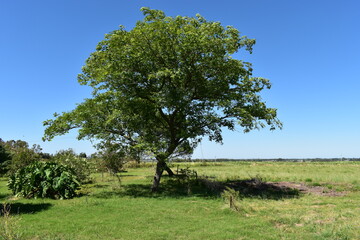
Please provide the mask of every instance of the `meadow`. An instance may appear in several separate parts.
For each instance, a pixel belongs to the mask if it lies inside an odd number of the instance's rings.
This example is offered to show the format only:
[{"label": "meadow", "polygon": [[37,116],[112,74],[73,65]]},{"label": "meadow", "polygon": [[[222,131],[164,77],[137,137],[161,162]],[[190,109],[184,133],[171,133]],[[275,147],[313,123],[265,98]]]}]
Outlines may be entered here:
[{"label": "meadow", "polygon": [[[68,200],[36,199],[23,199],[12,196],[6,185],[6,177],[0,180],[0,200],[11,207],[11,214],[1,217],[1,234],[4,239],[10,236],[14,239],[171,239],[360,239],[360,162],[193,162],[191,163],[171,163],[172,169],[188,169],[197,171],[198,179],[193,175],[188,178],[170,178],[165,175],[162,179],[161,192],[151,193],[150,188],[154,170],[154,164],[144,164],[136,168],[128,168],[127,172],[121,173],[120,181],[108,173],[98,173],[93,175],[93,181],[83,186],[79,191],[80,197]],[[286,183],[301,187],[297,189],[275,188]],[[231,207],[230,201],[235,201],[236,207]],[[228,186],[237,186],[233,192]],[[229,200],[229,194],[234,197]]]}]

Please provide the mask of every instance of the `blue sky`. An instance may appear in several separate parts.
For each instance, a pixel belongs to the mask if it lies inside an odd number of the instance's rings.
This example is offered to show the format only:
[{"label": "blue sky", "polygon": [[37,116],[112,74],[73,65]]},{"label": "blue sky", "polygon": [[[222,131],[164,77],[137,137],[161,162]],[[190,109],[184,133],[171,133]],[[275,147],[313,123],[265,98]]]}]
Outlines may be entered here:
[{"label": "blue sky", "polygon": [[143,6],[163,10],[169,16],[184,15],[193,16],[198,12],[207,19],[236,27],[244,35],[257,40],[252,56],[240,50],[234,57],[252,62],[255,76],[269,78],[273,85],[272,89],[265,91],[262,95],[268,106],[278,108],[278,116],[284,124],[284,129],[271,132],[267,129],[244,134],[240,128],[234,132],[224,131],[224,144],[220,145],[204,140],[194,153],[194,158],[287,158],[334,157],[360,157],[360,96],[359,92],[360,84],[360,2],[355,0],[334,1],[328,0],[309,1],[271,0],[176,1],[154,0],[137,0],[127,1],[109,0],[95,1],[91,0],[33,1],[17,0],[0,2],[0,138],[5,140],[20,139],[27,141],[31,144],[40,144],[46,152],[54,153],[61,149],[73,148],[77,152],[94,152],[90,142],[76,140],[76,132],[56,138],[51,142],[41,142],[44,129],[41,122],[52,117],[53,112],[70,111],[85,98],[90,96],[91,89],[78,84],[76,78],[86,59],[105,34],[123,25],[129,30],[143,17],[139,9]]}]

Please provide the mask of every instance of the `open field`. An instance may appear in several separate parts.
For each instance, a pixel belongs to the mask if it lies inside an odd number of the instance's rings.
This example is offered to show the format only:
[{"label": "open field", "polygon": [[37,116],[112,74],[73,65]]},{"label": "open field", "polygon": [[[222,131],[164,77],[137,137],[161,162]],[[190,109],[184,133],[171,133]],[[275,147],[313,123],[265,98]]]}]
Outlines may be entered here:
[{"label": "open field", "polygon": [[128,169],[128,172],[121,174],[121,186],[117,179],[108,174],[95,174],[93,183],[86,185],[80,190],[83,196],[69,200],[34,199],[36,200],[20,199],[12,197],[6,187],[6,179],[0,179],[0,194],[1,202],[10,203],[14,218],[6,219],[2,217],[2,225],[5,220],[16,222],[18,226],[14,225],[13,230],[21,235],[21,239],[228,239],[360,239],[360,162],[247,162],[201,162],[199,163],[173,163],[172,169],[191,167],[201,176],[207,176],[207,182],[223,184],[229,186],[237,186],[247,179],[255,179],[261,184],[270,183],[275,186],[277,182],[282,184],[291,182],[308,189],[317,189],[322,191],[271,191],[261,188],[254,191],[248,188],[242,191],[237,202],[237,210],[230,209],[229,204],[221,195],[220,188],[214,190],[207,185],[201,185],[196,180],[188,181],[171,179],[165,176],[162,180],[162,192],[155,194],[149,193],[154,167],[150,164],[146,167]]}]

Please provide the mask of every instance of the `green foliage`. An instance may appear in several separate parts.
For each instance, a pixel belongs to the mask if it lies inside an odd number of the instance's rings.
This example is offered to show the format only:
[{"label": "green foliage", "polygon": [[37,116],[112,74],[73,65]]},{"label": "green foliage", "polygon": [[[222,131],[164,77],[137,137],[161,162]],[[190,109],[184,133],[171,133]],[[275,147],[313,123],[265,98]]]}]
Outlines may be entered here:
[{"label": "green foliage", "polygon": [[55,136],[64,134],[73,128],[79,128],[79,138],[93,138],[111,140],[128,146],[148,149],[161,158],[166,158],[176,151],[180,153],[189,153],[206,134],[211,140],[222,142],[221,128],[226,127],[233,131],[237,123],[246,131],[265,126],[264,122],[274,128],[281,125],[276,116],[276,110],[265,106],[258,93],[265,88],[270,88],[270,82],[264,78],[252,77],[252,68],[250,63],[234,59],[230,56],[241,48],[251,51],[255,40],[240,35],[238,30],[232,27],[224,27],[218,22],[211,22],[199,15],[195,17],[167,17],[162,11],[142,8],[145,17],[143,21],[139,21],[132,30],[126,31],[123,26],[107,35],[105,40],[101,41],[86,62],[78,79],[81,84],[93,87],[93,98],[87,99],[74,110],[60,115],[55,114],[55,119],[43,122],[46,127],[44,139],[49,141]]},{"label": "green foliage", "polygon": [[29,145],[26,141],[18,140],[8,140],[10,141],[2,142],[0,145],[2,145],[6,152],[5,152],[7,160],[5,160],[2,164],[4,171],[7,172],[13,173],[17,171],[17,170],[34,162],[40,160],[41,147],[40,146],[35,144],[31,147]]},{"label": "green foliage", "polygon": [[60,164],[64,165],[72,169],[77,177],[78,180],[82,182],[86,182],[86,181],[90,180],[91,169],[91,165],[87,158],[83,158],[79,156],[77,156],[73,149],[69,149],[67,150],[61,150],[56,153],[53,158],[53,161]]},{"label": "green foliage", "polygon": [[101,41],[87,60],[78,79],[79,83],[93,88],[93,96],[77,106],[73,111],[54,114],[54,118],[44,122],[45,128],[44,140],[51,140],[56,136],[68,133],[71,129],[79,128],[79,139],[96,139],[116,146],[130,156],[134,153],[151,152],[160,164],[156,172],[158,182],[166,165],[166,161],[171,157],[191,154],[203,137],[207,136],[211,141],[222,142],[222,128],[234,130],[237,124],[246,132],[268,126],[272,129],[282,126],[277,117],[276,109],[267,107],[259,94],[262,90],[271,88],[271,84],[267,79],[252,76],[252,63],[234,59],[231,55],[243,48],[251,53],[255,40],[240,35],[238,30],[230,26],[224,27],[218,22],[207,21],[203,16],[189,17],[178,16],[174,17],[166,16],[162,11],[143,8],[144,20],[138,21],[133,29],[128,31],[123,27],[106,35],[105,40]]},{"label": "green foliage", "polygon": [[9,161],[10,159],[11,161],[11,156],[10,154],[5,147],[5,142],[2,141],[2,139],[0,139],[0,174],[2,174],[6,173],[7,169],[7,166],[6,166]]},{"label": "green foliage", "polygon": [[5,143],[0,137],[0,163],[2,163],[9,159],[10,157],[5,148]]},{"label": "green foliage", "polygon": [[97,145],[100,150],[98,153],[99,157],[101,160],[101,164],[102,168],[114,174],[116,174],[120,172],[124,169],[124,165],[129,159],[128,153],[126,150],[123,146],[118,146],[109,142],[105,142]]},{"label": "green foliage", "polygon": [[179,168],[179,165],[176,171],[176,175],[178,179],[188,181],[192,180],[196,180],[198,177],[197,171],[190,169],[190,167],[188,166],[184,168]]},{"label": "green foliage", "polygon": [[123,156],[119,156],[117,153],[107,152],[102,155],[103,163],[105,168],[109,171],[114,174],[118,173],[122,171],[124,166],[124,158]]},{"label": "green foliage", "polygon": [[228,202],[230,209],[232,209],[236,211],[240,211],[241,209],[239,202],[239,200],[241,200],[239,192],[231,188],[227,187],[221,195],[224,200]]},{"label": "green foliage", "polygon": [[79,183],[72,169],[63,165],[51,162],[35,162],[27,166],[22,168],[9,177],[8,188],[12,190],[13,194],[20,195],[26,198],[35,198],[39,197],[43,198],[68,199],[76,196],[76,191],[79,187]]}]

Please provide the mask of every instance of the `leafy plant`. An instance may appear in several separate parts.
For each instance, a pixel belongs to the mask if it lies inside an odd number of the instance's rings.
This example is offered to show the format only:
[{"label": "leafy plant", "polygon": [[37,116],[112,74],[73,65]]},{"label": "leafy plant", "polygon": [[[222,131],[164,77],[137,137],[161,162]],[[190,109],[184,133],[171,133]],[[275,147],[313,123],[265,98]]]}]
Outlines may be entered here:
[{"label": "leafy plant", "polygon": [[2,171],[4,173],[9,173],[11,174],[17,171],[17,170],[34,162],[40,160],[41,146],[34,144],[31,148],[26,141],[18,140],[10,140],[5,142],[0,140],[0,159]]},{"label": "leafy plant", "polygon": [[2,206],[1,213],[2,217],[0,219],[0,239],[7,240],[18,240],[22,239],[22,234],[20,231],[21,228],[19,224],[20,219],[18,216],[14,216],[10,214],[11,205],[6,203],[5,202]]},{"label": "leafy plant", "polygon": [[90,180],[91,169],[91,165],[87,159],[76,155],[76,154],[73,149],[68,149],[66,150],[62,150],[56,153],[53,158],[55,162],[66,166],[73,169],[75,174],[80,182],[84,183]]},{"label": "leafy plant", "polygon": [[12,191],[14,195],[20,195],[26,198],[35,198],[39,197],[43,198],[66,199],[72,198],[76,195],[76,191],[80,185],[77,178],[72,169],[66,166],[52,162],[36,162],[26,167],[22,168],[9,177],[8,186]]},{"label": "leafy plant", "polygon": [[177,173],[176,176],[179,180],[183,180],[185,181],[197,179],[198,177],[197,171],[189,169],[191,168],[189,167],[185,167],[187,168],[177,168],[176,173]]},{"label": "leafy plant", "polygon": [[6,166],[9,160],[11,160],[11,158],[10,154],[7,150],[4,145],[5,145],[1,138],[0,139],[0,174],[6,173],[7,168]]},{"label": "leafy plant", "polygon": [[177,172],[176,176],[180,183],[181,182],[187,185],[187,193],[190,194],[191,192],[191,182],[195,180],[197,180],[198,176],[197,172],[194,170],[190,170],[190,168],[188,167],[184,168],[177,168]]},{"label": "leafy plant", "polygon": [[240,200],[240,193],[232,188],[226,187],[226,191],[225,189],[224,191],[221,196],[222,196],[224,200],[228,202],[230,209],[232,209],[236,211],[240,211],[241,209],[240,205],[239,204],[238,200]]},{"label": "leafy plant", "polygon": [[103,149],[100,154],[101,154],[103,162],[103,165],[109,172],[110,173],[117,178],[119,185],[120,188],[121,186],[121,178],[120,173],[125,170],[124,169],[124,164],[126,161],[125,153],[122,151],[116,151],[115,149],[109,148],[103,148]]}]

